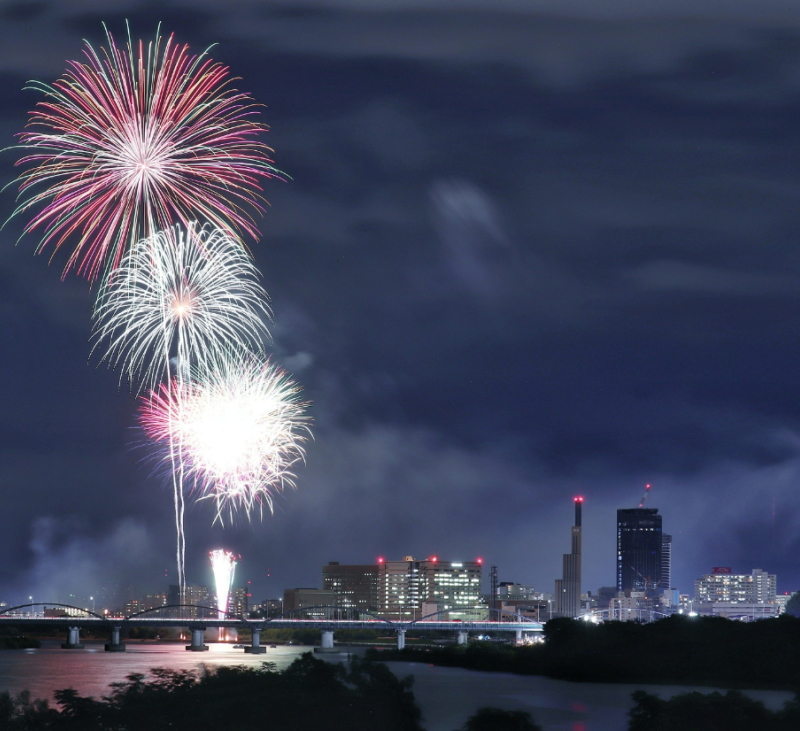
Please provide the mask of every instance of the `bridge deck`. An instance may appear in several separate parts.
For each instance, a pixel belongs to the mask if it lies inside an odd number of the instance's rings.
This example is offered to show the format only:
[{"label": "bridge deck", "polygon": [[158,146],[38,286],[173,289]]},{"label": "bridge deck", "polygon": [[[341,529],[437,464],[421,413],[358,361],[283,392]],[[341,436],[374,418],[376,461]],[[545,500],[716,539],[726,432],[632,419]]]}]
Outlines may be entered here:
[{"label": "bridge deck", "polygon": [[391,622],[387,620],[357,620],[295,619],[282,618],[270,619],[225,619],[140,617],[126,618],[104,617],[45,617],[0,615],[0,623],[24,626],[68,626],[85,628],[150,626],[159,627],[185,627],[191,625],[214,627],[272,629],[318,629],[322,630],[351,629],[374,629],[380,631],[415,630],[506,632],[541,632],[544,626],[539,622],[495,621],[437,621]]}]

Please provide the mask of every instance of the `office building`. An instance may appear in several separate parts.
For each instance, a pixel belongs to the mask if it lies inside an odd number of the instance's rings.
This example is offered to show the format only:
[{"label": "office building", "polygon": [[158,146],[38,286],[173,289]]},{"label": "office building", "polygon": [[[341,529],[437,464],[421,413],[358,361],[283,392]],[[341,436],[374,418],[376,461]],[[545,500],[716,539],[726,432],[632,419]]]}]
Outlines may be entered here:
[{"label": "office building", "polygon": [[405,556],[402,561],[390,561],[379,559],[378,568],[378,597],[379,614],[389,619],[402,621],[420,618],[419,573],[420,561],[415,561],[413,556]]},{"label": "office building", "polygon": [[262,617],[276,617],[281,615],[283,610],[283,599],[273,598],[275,599],[267,599],[262,601],[259,605],[257,610]]},{"label": "office building", "polygon": [[662,519],[656,508],[633,508],[617,510],[617,591],[625,593],[634,592],[643,592],[649,596],[656,596],[661,583],[662,565]]},{"label": "office building", "polygon": [[294,612],[294,618],[329,619],[335,618],[336,613],[336,593],[328,590],[313,588],[296,588],[284,590],[283,610],[284,616]]},{"label": "office building", "polygon": [[740,575],[731,573],[730,567],[715,567],[712,573],[704,576],[695,581],[694,603],[737,603],[758,604],[763,603],[776,604],[776,575],[768,573],[759,569],[755,569],[749,574]]},{"label": "office building", "polygon": [[449,619],[484,619],[487,609],[481,593],[482,569],[482,560],[459,562],[442,561],[435,555],[426,560],[419,562],[419,585],[420,601],[437,604],[440,612],[446,612]]},{"label": "office building", "polygon": [[343,565],[338,562],[330,562],[322,568],[322,588],[336,593],[336,606],[346,609],[355,609],[363,611],[376,612],[378,607],[378,564]]},{"label": "office building", "polygon": [[580,613],[581,591],[581,552],[582,511],[583,497],[574,497],[575,521],[571,531],[571,553],[563,555],[562,570],[562,578],[555,581],[554,602],[554,617],[577,617]]},{"label": "office building", "polygon": [[[459,562],[444,561],[433,555],[425,560],[416,560],[411,556],[407,556],[401,561],[378,560],[378,573],[379,614],[393,620],[414,620],[435,612],[442,612],[441,616],[456,619],[483,618],[488,610],[481,594],[482,560]],[[426,607],[423,616],[423,603]]]},{"label": "office building", "polygon": [[507,601],[522,600],[539,600],[543,598],[542,592],[536,592],[534,587],[517,584],[513,582],[501,582],[498,586],[497,595],[498,599]]}]

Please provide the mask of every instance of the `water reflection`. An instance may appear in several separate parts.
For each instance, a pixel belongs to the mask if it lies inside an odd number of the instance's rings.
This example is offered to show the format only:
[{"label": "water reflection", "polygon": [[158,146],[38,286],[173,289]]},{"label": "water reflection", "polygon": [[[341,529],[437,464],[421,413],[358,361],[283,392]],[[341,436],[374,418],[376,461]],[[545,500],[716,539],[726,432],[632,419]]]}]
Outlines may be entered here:
[{"label": "water reflection", "polygon": [[[624,731],[627,727],[627,711],[632,706],[631,693],[639,687],[666,697],[693,690],[711,690],[674,686],[646,686],[610,684],[572,683],[539,677],[480,672],[415,663],[394,663],[386,663],[400,677],[412,674],[415,678],[414,693],[423,712],[423,724],[427,731],[451,731],[462,726],[466,719],[480,707],[489,706],[528,711],[545,731]],[[301,654],[311,648],[298,646],[278,646],[261,655],[249,655],[227,643],[209,643],[209,651],[200,653],[186,652],[184,643],[128,643],[126,653],[104,653],[103,643],[87,641],[85,650],[61,650],[59,642],[48,641],[39,649],[0,651],[0,689],[15,693],[28,688],[34,697],[52,698],[55,690],[70,687],[82,694],[100,697],[108,694],[110,683],[122,681],[131,673],[146,673],[155,666],[182,670],[229,665],[259,666],[264,661],[274,663],[279,670],[286,668]],[[776,708],[793,696],[787,692],[751,691],[750,695]],[[346,661],[346,653],[319,656],[334,662]]]}]

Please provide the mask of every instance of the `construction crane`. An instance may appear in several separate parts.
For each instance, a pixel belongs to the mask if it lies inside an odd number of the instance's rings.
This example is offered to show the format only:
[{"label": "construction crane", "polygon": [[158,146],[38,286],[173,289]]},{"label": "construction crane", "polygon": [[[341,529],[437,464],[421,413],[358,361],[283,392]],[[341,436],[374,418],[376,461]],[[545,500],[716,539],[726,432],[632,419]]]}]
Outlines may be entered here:
[{"label": "construction crane", "polygon": [[644,506],[645,501],[648,496],[651,489],[651,484],[647,483],[645,486],[645,490],[638,506],[639,508],[643,508]]}]

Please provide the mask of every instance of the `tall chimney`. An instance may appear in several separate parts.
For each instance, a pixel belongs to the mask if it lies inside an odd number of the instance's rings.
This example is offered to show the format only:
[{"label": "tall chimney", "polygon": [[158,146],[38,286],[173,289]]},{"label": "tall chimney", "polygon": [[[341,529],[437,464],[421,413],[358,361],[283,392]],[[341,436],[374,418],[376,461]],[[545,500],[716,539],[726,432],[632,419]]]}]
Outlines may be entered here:
[{"label": "tall chimney", "polygon": [[582,506],[584,498],[582,496],[578,496],[574,498],[575,506],[575,520],[574,527],[581,527],[582,510]]}]

